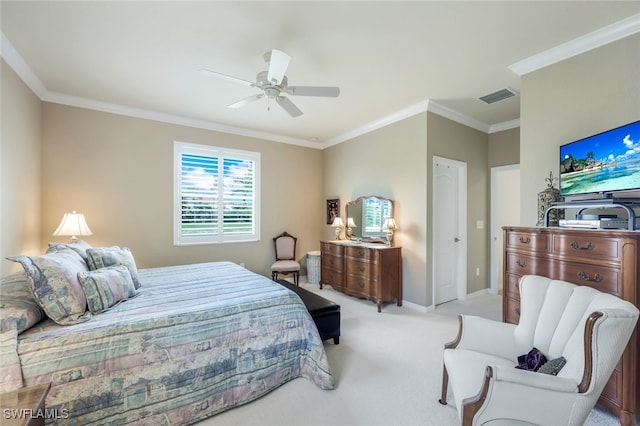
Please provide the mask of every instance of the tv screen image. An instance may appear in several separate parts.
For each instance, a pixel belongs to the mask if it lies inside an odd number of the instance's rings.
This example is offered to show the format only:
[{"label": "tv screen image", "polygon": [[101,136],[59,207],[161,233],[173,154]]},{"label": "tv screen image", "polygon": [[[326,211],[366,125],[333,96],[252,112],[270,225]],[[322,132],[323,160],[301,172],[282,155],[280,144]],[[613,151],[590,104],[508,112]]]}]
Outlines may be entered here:
[{"label": "tv screen image", "polygon": [[640,190],[640,120],[588,137],[560,146],[560,171],[559,188],[561,196],[565,196],[596,193],[606,194],[617,191]]}]

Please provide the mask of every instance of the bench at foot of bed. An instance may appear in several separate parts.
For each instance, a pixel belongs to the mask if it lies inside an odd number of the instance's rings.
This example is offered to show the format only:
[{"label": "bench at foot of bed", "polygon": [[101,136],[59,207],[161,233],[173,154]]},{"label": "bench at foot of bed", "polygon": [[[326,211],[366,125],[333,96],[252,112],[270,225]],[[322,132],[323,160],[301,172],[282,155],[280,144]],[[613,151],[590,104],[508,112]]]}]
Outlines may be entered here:
[{"label": "bench at foot of bed", "polygon": [[305,305],[315,323],[322,341],[332,338],[335,344],[339,344],[340,328],[340,305],[337,304],[301,287],[294,285],[285,280],[278,280],[277,282],[295,292],[301,299]]}]

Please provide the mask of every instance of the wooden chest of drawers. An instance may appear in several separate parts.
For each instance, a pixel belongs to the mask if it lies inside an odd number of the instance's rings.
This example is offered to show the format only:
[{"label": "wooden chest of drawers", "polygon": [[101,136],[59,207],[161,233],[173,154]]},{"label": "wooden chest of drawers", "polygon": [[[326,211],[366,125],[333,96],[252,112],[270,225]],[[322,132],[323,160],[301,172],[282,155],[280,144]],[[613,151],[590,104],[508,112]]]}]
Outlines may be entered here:
[{"label": "wooden chest of drawers", "polygon": [[[517,284],[520,277],[527,274],[541,275],[595,288],[601,291],[613,294],[640,307],[639,273],[640,269],[640,232],[616,230],[581,230],[561,228],[540,228],[504,227],[503,321],[518,324],[520,301]],[[635,425],[640,416],[640,393],[638,388],[640,381],[640,343],[637,327],[624,354],[602,394],[600,400],[618,415],[622,425]]]},{"label": "wooden chest of drawers", "polygon": [[398,306],[402,306],[402,269],[401,248],[375,244],[354,244],[350,242],[330,241],[321,243],[321,267],[320,288],[326,284],[331,285],[334,289],[349,295],[370,300],[376,302],[379,313],[382,303],[396,300]]}]

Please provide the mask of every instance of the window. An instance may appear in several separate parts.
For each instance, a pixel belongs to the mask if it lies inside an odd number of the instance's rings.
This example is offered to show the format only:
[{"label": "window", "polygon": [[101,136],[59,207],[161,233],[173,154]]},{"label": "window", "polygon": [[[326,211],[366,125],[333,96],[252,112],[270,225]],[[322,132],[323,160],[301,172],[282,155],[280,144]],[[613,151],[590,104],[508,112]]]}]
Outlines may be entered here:
[{"label": "window", "polygon": [[202,244],[255,241],[259,241],[259,195],[260,153],[178,142],[174,142],[174,245]]}]

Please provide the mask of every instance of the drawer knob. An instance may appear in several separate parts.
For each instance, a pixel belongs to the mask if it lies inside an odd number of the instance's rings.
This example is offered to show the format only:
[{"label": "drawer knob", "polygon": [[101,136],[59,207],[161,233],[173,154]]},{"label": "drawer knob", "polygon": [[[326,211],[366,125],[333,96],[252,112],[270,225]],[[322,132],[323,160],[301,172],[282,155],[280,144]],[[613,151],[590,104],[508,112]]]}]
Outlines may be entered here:
[{"label": "drawer knob", "polygon": [[574,241],[571,243],[571,247],[574,249],[579,250],[592,250],[594,247],[592,243],[591,242],[587,242],[586,246],[582,247],[580,246],[578,242]]},{"label": "drawer knob", "polygon": [[518,259],[517,261],[517,265],[521,267],[526,267],[527,265],[526,261],[525,261]]},{"label": "drawer knob", "polygon": [[358,254],[358,256],[362,257],[366,254],[365,253],[363,250],[359,250],[357,254]]},{"label": "drawer knob", "polygon": [[531,241],[530,237],[520,237],[520,239],[519,239],[521,243],[525,244],[529,244]]},{"label": "drawer knob", "polygon": [[365,287],[365,284],[362,282],[358,282],[357,285],[358,287],[363,288]]},{"label": "drawer knob", "polygon": [[602,281],[602,277],[598,274],[596,273],[593,278],[589,277],[589,275],[583,272],[578,272],[577,275],[580,279],[587,281],[600,282]]},{"label": "drawer knob", "polygon": [[362,266],[359,266],[358,268],[359,272],[365,272],[366,270],[366,268]]},{"label": "drawer knob", "polygon": [[514,310],[517,315],[520,316],[521,310],[520,312],[520,308],[515,308]]}]

